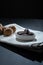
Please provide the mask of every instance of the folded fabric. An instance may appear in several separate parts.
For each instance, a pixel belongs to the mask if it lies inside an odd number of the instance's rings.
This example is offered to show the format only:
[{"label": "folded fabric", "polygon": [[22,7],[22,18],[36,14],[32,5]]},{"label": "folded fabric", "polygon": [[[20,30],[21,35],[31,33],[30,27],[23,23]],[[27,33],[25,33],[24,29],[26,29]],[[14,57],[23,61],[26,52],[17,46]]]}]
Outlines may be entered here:
[{"label": "folded fabric", "polygon": [[30,31],[34,33],[36,37],[35,36],[36,40],[32,41],[20,41],[16,39],[16,35],[15,35],[17,31],[23,30],[26,29],[22,27],[17,24],[14,23],[14,24],[5,25],[8,27],[9,26],[15,26],[16,28],[16,32],[12,35],[8,37],[3,37],[3,35],[0,36],[0,41],[3,42],[7,43],[8,44],[14,45],[18,47],[21,47],[25,49],[29,49],[30,47],[31,50],[38,51],[43,51],[43,32],[35,30],[29,29]]}]

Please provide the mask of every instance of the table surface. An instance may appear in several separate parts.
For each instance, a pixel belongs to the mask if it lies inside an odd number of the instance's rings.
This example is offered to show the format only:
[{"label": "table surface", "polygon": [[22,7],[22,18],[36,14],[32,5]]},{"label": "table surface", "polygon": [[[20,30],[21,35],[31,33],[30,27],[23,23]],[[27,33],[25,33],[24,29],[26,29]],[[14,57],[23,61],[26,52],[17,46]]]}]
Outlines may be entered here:
[{"label": "table surface", "polygon": [[[43,65],[43,53],[38,53],[28,50],[27,50],[13,46],[3,43],[0,42],[0,65],[33,65],[31,64],[36,65]],[[0,23],[3,23],[1,24],[6,25],[12,23],[16,23],[26,28],[30,28],[31,29],[43,31],[43,20],[39,19],[41,20],[37,19],[0,19],[1,20]]]}]

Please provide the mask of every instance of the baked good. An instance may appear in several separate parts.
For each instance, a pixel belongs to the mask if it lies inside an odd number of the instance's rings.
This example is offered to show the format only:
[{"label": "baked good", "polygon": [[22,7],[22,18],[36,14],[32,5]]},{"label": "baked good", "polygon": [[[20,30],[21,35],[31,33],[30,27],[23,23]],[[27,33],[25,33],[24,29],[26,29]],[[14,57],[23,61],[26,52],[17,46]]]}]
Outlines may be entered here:
[{"label": "baked good", "polygon": [[0,34],[3,34],[3,26],[4,25],[0,24]]},{"label": "baked good", "polygon": [[28,29],[23,30],[25,31],[18,31],[16,34],[16,38],[20,40],[34,40],[35,39],[35,35],[32,31],[31,33]]},{"label": "baked good", "polygon": [[4,33],[4,30],[8,27],[4,27],[3,25],[2,30]]},{"label": "baked good", "polygon": [[0,27],[0,36],[2,33],[2,27]]},{"label": "baked good", "polygon": [[0,34],[3,34],[5,36],[9,36],[15,32],[16,31],[16,27],[15,26],[11,26],[7,27],[3,26],[0,22]]},{"label": "baked good", "polygon": [[16,27],[14,26],[9,26],[9,29],[10,27],[13,31],[13,34],[16,30]]},{"label": "baked good", "polygon": [[0,22],[0,27],[2,27],[3,26]]},{"label": "baked good", "polygon": [[6,28],[3,33],[5,37],[6,36],[10,36],[13,32],[14,31],[10,28]]}]

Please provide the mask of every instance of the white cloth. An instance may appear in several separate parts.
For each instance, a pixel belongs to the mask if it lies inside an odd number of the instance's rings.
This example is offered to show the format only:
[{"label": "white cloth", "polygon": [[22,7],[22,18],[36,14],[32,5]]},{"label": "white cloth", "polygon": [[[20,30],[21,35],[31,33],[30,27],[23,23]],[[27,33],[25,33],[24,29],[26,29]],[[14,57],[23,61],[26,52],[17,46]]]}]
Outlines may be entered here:
[{"label": "white cloth", "polygon": [[[42,41],[43,43],[43,32],[34,30],[29,29],[30,31],[34,33],[36,37],[35,36],[36,40],[37,41],[27,41],[23,42],[25,41],[20,41],[16,40],[16,35],[15,35],[17,31],[23,30],[26,29],[22,27],[17,24],[13,23],[15,24],[12,24],[6,25],[6,27],[11,26],[15,26],[16,28],[16,32],[10,36],[9,37],[5,37],[2,35],[0,35],[0,40],[1,42],[5,42],[9,44],[14,45],[20,47],[28,49],[26,48],[31,47],[32,44],[35,44],[32,46],[35,46],[36,42],[37,44],[42,43],[40,46],[42,46],[43,45]],[[36,46],[37,46],[37,45],[36,44]]]}]

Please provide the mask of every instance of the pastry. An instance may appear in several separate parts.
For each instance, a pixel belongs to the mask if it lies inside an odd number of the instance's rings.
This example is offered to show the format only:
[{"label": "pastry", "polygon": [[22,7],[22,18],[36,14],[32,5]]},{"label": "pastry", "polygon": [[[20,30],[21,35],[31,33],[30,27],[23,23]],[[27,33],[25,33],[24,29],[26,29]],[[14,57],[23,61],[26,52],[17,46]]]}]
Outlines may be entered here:
[{"label": "pastry", "polygon": [[8,27],[4,27],[3,25],[2,30],[4,33],[4,30]]},{"label": "pastry", "polygon": [[0,36],[2,33],[2,27],[0,27]]},{"label": "pastry", "polygon": [[30,30],[25,29],[24,31],[18,31],[16,34],[16,38],[22,40],[34,40],[35,38],[35,37],[34,33],[29,31]]},{"label": "pastry", "polygon": [[5,36],[9,36],[15,32],[16,31],[16,27],[15,26],[11,26],[7,27],[3,26],[0,22],[0,34],[3,34]]},{"label": "pastry", "polygon": [[13,34],[16,30],[16,27],[14,26],[9,26],[9,28],[13,29]]},{"label": "pastry", "polygon": [[6,28],[3,33],[5,37],[6,36],[10,36],[13,32],[14,31],[10,28]]},{"label": "pastry", "polygon": [[2,27],[3,26],[0,22],[0,27]]},{"label": "pastry", "polygon": [[3,27],[4,27],[1,23],[0,25],[0,34],[3,34]]}]

